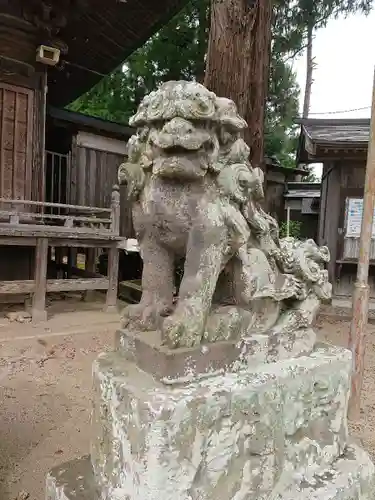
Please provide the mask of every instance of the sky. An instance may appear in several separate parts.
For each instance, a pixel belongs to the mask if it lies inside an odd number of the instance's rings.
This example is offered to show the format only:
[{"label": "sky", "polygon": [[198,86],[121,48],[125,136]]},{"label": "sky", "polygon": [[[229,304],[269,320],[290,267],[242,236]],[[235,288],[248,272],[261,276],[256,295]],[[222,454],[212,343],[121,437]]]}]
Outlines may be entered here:
[{"label": "sky", "polygon": [[[327,27],[316,32],[313,44],[313,53],[317,66],[314,72],[314,81],[312,90],[310,114],[311,118],[365,118],[370,117],[373,80],[375,61],[375,11],[368,16],[353,15],[345,19],[332,20],[328,23]],[[305,53],[293,63],[301,90],[300,106],[302,110],[303,92],[305,83],[306,69]],[[352,110],[359,108],[367,108],[344,113],[336,113],[336,111]],[[318,176],[321,172],[321,167],[317,165],[314,170]]]}]

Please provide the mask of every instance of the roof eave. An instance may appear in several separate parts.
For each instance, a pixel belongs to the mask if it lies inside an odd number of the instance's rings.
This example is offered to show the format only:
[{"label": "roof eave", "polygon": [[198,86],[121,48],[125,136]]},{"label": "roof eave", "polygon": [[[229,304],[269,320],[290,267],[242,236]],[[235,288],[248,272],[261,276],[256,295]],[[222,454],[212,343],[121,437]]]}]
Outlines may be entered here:
[{"label": "roof eave", "polygon": [[[72,65],[68,66],[71,72],[74,70],[76,74],[74,85],[70,85],[66,78],[61,80],[61,72],[54,69],[50,70],[51,82],[58,76],[58,82],[55,88],[53,83],[49,91],[49,101],[51,105],[61,108],[69,104],[87,92],[101,81],[105,75],[110,74],[123,64],[128,57],[139,48],[153,35],[158,31],[184,7],[188,0],[169,0],[168,7],[158,20],[138,38],[136,42],[129,46],[119,53],[110,61],[105,66],[86,68],[88,69],[79,68],[74,61],[70,61]],[[88,83],[85,86],[76,83],[84,81]],[[67,87],[67,91],[63,92],[61,90]]]}]

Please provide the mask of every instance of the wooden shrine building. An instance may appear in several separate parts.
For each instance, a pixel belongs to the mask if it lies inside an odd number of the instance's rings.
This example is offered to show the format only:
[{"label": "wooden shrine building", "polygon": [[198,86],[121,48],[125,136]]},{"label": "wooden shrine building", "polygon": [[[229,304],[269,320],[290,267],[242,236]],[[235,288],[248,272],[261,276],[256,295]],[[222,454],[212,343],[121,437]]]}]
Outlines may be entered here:
[{"label": "wooden shrine building", "polygon": [[[359,252],[359,239],[360,235],[365,174],[370,124],[370,119],[302,119],[297,158],[298,165],[304,165],[314,163],[323,163],[319,214],[318,243],[328,245],[331,255],[331,260],[328,267],[330,278],[334,286],[334,293],[338,296],[351,296],[356,275],[356,269]],[[375,230],[373,236],[370,255],[370,273],[369,280],[371,297],[375,297]]]},{"label": "wooden shrine building", "polygon": [[317,241],[318,224],[319,220],[320,204],[320,183],[304,182],[289,182],[284,196],[286,217],[286,221],[290,223],[298,222],[299,230],[299,237],[302,239],[313,239]]},{"label": "wooden shrine building", "polygon": [[266,157],[262,166],[264,174],[264,192],[265,196],[264,205],[265,210],[273,216],[280,223],[285,220],[286,213],[284,196],[287,190],[287,186],[289,182],[296,182],[308,175],[308,171],[300,168],[289,168],[282,166],[280,162],[274,157]]},{"label": "wooden shrine building", "polygon": [[[125,127],[67,112],[63,108],[92,87],[105,75],[111,72],[183,6],[183,0],[107,0],[0,0],[0,298],[24,293],[33,295],[32,312],[34,320],[45,319],[45,292],[100,289],[107,289],[107,307],[115,306],[117,292],[118,245],[130,221],[120,221],[120,194],[115,185],[117,168],[125,153],[125,143],[131,132]],[[95,273],[95,252],[103,247],[109,250],[108,278]],[[88,267],[83,271],[75,266],[74,256],[77,248],[87,250]],[[61,272],[64,279],[56,279],[56,267]]]}]

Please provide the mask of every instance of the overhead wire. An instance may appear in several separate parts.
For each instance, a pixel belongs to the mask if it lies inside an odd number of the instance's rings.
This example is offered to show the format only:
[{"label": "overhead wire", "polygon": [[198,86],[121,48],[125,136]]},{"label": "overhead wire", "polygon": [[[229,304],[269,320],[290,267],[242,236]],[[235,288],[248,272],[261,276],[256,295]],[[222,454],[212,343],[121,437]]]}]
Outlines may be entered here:
[{"label": "overhead wire", "polygon": [[361,107],[350,109],[333,111],[319,112],[309,112],[309,117],[312,115],[328,115],[337,114],[346,113],[371,109],[371,106],[363,106],[365,107]]},{"label": "overhead wire", "polygon": [[[371,106],[366,106],[362,107],[354,108],[351,109],[331,111],[321,112],[309,112],[309,116],[330,115],[340,114],[353,112],[367,110],[367,109],[371,109]],[[107,74],[101,73],[97,71],[91,69],[69,61],[67,60],[63,60],[62,63],[68,65],[75,67],[78,69],[92,73],[102,77],[105,77],[109,75]]]}]

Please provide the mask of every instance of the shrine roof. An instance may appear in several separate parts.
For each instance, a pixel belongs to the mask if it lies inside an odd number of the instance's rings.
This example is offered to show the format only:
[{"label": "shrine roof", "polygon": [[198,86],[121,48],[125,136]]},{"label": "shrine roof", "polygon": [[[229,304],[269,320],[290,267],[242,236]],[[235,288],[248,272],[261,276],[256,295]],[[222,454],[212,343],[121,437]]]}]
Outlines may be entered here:
[{"label": "shrine roof", "polygon": [[186,4],[186,0],[90,0],[87,7],[82,12],[79,17],[68,22],[59,35],[70,48],[66,57],[67,62],[62,70],[55,68],[49,70],[49,103],[56,107],[62,107],[73,101],[91,88],[105,76],[113,71],[122,64],[129,55],[142,45],[177,13]]}]

